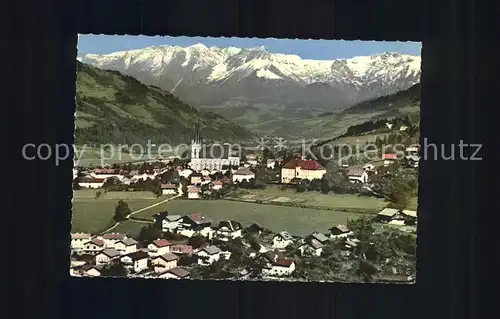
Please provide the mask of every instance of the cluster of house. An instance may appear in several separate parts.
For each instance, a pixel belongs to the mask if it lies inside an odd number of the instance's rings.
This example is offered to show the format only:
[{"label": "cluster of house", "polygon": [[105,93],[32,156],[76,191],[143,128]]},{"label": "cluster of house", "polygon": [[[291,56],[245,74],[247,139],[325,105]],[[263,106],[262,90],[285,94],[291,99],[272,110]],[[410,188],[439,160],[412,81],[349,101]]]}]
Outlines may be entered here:
[{"label": "cluster of house", "polygon": [[[85,261],[72,261],[71,274],[79,276],[102,276],[103,269],[112,262],[119,262],[123,264],[131,276],[180,279],[189,277],[189,266],[181,267],[177,263],[182,256],[196,257],[198,265],[207,266],[223,258],[229,259],[232,253],[220,247],[208,243],[196,249],[186,244],[174,244],[164,239],[158,239],[150,243],[145,248],[139,248],[139,243],[125,234],[109,233],[97,236],[83,233],[73,233],[71,240],[72,253],[87,257]],[[315,232],[304,238],[293,237],[285,231],[276,234],[270,243],[269,247],[262,245],[258,251],[254,250],[246,242],[248,257],[253,258],[262,258],[264,265],[262,271],[262,276],[284,276],[292,274],[296,267],[295,260],[283,256],[283,252],[290,244],[295,243],[299,244],[299,249],[302,255],[321,255],[322,250],[327,241],[333,238],[348,238],[353,234],[346,226],[338,225],[330,229],[328,236]],[[216,238],[223,242],[231,239],[242,238],[243,228],[240,222],[230,220],[220,221],[216,227],[212,227],[213,222],[200,214],[190,214],[185,216],[175,215],[166,215],[162,221],[162,231],[176,233],[188,238],[192,237],[196,234],[203,236],[210,240]],[[246,232],[260,234],[264,229],[257,222],[244,229]]]},{"label": "cluster of house", "polygon": [[[350,167],[346,167],[346,174],[350,182],[355,183],[361,183],[365,184],[370,182],[370,178],[377,173],[377,169],[381,167],[387,167],[398,160],[398,154],[394,153],[384,153],[381,160],[373,161],[369,163],[362,165],[358,165]],[[405,156],[406,162],[411,166],[409,167],[418,168],[420,158],[419,153],[420,151],[418,147],[413,146],[405,149]]]},{"label": "cluster of house", "polygon": [[[208,239],[207,243],[196,249],[189,245],[182,243],[173,243],[164,239],[154,240],[145,247],[141,248],[136,240],[124,234],[111,233],[95,236],[84,233],[73,233],[71,239],[71,245],[72,253],[89,257],[84,261],[72,261],[71,271],[73,275],[86,276],[101,276],[104,268],[112,262],[120,262],[128,271],[131,276],[180,279],[189,277],[189,267],[182,267],[178,266],[179,259],[184,256],[196,257],[198,265],[207,266],[223,258],[229,260],[231,253],[218,246],[208,243],[213,239],[217,239],[222,242],[243,237],[243,231],[260,235],[264,229],[257,222],[244,229],[240,222],[228,220],[221,221],[214,227],[213,222],[199,213],[185,215],[168,215],[161,217],[162,232],[179,234],[186,238],[190,238],[196,235],[200,235]],[[294,272],[296,265],[295,260],[284,256],[283,251],[292,244],[296,244],[301,256],[321,256],[326,244],[333,239],[344,239],[346,249],[355,248],[358,242],[353,233],[346,225],[338,225],[329,229],[327,234],[316,232],[302,238],[293,236],[285,231],[275,234],[268,246],[260,244],[260,248],[257,252],[246,242],[247,250],[249,258],[263,258],[264,264],[262,271],[262,276],[285,276],[290,275]],[[376,215],[379,222],[403,225],[411,218],[416,224],[417,216],[416,211],[385,208]]]},{"label": "cluster of house", "polygon": [[113,262],[118,262],[122,264],[131,276],[142,276],[148,274],[160,278],[169,278],[180,279],[188,277],[189,271],[177,265],[179,259],[185,254],[189,255],[192,251],[185,245],[173,245],[167,240],[159,239],[152,242],[145,248],[139,248],[138,243],[135,239],[131,238],[124,234],[114,233],[110,233],[99,236],[93,236],[89,234],[81,233],[73,233],[71,240],[71,248],[74,253],[87,256],[84,261],[80,260],[76,261],[72,260],[70,270],[72,275],[79,276],[102,276],[104,268]]},{"label": "cluster of house", "polygon": [[[211,175],[218,172],[205,169],[197,171],[187,168],[179,167],[175,168],[179,176],[186,178],[190,184],[188,187],[188,198],[196,199],[200,198],[201,186],[205,185],[209,185],[210,189],[217,190],[230,183],[237,183],[245,180],[249,181],[255,178],[255,173],[248,167],[242,166],[232,172],[232,178],[225,177],[217,179],[213,179]],[[84,176],[78,177],[77,169],[74,172],[74,178],[77,179],[79,186],[83,188],[102,188],[105,183],[108,179],[113,178],[126,185],[132,185],[141,180],[156,179],[169,170],[168,168],[164,169],[155,169],[139,175],[138,170],[128,171],[118,169],[96,168],[91,170],[83,172]],[[169,195],[182,194],[182,186],[178,183],[164,183],[160,185],[163,195]],[[221,172],[224,173],[232,168],[229,168]]]},{"label": "cluster of house", "polygon": [[404,209],[404,210],[397,209],[393,208],[383,208],[377,215],[377,219],[379,222],[391,224],[396,225],[406,225],[410,220],[414,226],[417,222],[417,211],[409,210]]},{"label": "cluster of house", "polygon": [[[73,178],[77,180],[80,187],[85,188],[102,188],[106,181],[111,178],[117,179],[117,180],[126,185],[131,185],[141,180],[154,179],[169,170],[169,168],[156,168],[149,170],[140,172],[139,170],[127,170],[110,168],[101,167],[78,172],[78,169],[73,169]],[[84,175],[85,176],[78,177],[79,172]]]}]

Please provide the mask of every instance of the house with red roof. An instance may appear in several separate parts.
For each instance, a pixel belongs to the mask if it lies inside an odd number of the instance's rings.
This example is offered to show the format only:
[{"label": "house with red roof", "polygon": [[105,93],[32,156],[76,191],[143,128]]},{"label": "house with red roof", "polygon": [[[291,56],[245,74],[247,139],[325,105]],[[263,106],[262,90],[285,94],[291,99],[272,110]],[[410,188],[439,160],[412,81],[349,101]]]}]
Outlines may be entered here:
[{"label": "house with red roof", "polygon": [[170,248],[172,245],[168,240],[162,239],[157,239],[150,243],[147,248],[148,248],[149,254],[151,256],[157,256],[166,254],[170,252]]},{"label": "house with red roof", "polygon": [[262,274],[265,276],[288,276],[292,274],[296,267],[294,259],[288,258],[283,256],[280,252],[276,251],[270,251],[263,254],[263,258],[265,263],[265,265],[262,270]]},{"label": "house with red roof", "polygon": [[397,154],[395,153],[386,153],[382,154],[382,159],[385,161],[383,162],[386,167],[395,162],[398,158]]},{"label": "house with red roof", "polygon": [[321,179],[326,172],[325,168],[315,160],[308,160],[301,158],[295,158],[288,162],[283,165],[281,171],[281,182],[286,184],[290,183],[294,180],[299,179],[311,180],[316,179]]}]

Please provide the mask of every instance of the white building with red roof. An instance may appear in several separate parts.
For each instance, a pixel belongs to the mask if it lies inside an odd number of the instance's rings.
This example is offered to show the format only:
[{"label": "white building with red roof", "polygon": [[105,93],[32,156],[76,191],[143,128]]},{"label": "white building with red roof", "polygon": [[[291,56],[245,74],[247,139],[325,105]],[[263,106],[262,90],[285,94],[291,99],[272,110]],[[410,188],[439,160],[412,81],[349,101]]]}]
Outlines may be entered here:
[{"label": "white building with red roof", "polygon": [[262,274],[265,276],[287,276],[291,275],[294,271],[296,267],[294,259],[289,258],[282,256],[280,252],[274,251],[270,251],[263,254],[265,265],[262,270]]},{"label": "white building with red roof", "polygon": [[296,158],[284,164],[281,170],[281,183],[291,183],[295,179],[311,180],[316,179],[321,179],[326,172],[325,168],[315,160],[310,160],[300,159]]}]

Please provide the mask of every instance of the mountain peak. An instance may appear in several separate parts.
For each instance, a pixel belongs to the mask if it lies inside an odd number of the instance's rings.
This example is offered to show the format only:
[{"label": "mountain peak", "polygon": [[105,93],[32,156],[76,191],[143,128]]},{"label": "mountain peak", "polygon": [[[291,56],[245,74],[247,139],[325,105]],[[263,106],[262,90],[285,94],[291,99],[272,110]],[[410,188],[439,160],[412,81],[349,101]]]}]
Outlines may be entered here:
[{"label": "mountain peak", "polygon": [[197,43],[197,44],[192,45],[189,47],[187,48],[200,49],[208,49],[208,47],[201,43]]},{"label": "mountain peak", "polygon": [[[361,56],[345,59],[323,60],[304,59],[296,55],[269,53],[264,46],[243,49],[234,47],[222,48],[199,43],[188,47],[172,46],[163,46],[160,51],[146,49],[140,50],[126,51],[120,54],[96,55],[84,55],[82,62],[106,69],[119,71],[146,83],[155,85],[169,91],[174,88],[179,97],[197,105],[224,105],[232,103],[236,100],[253,101],[252,103],[266,105],[281,105],[292,104],[304,107],[326,105],[337,108],[341,105],[351,104],[404,90],[420,80],[421,57],[393,52],[385,52],[377,55]],[[314,83],[327,83],[333,88],[322,97],[316,96],[317,92],[311,93],[299,91]]]}]

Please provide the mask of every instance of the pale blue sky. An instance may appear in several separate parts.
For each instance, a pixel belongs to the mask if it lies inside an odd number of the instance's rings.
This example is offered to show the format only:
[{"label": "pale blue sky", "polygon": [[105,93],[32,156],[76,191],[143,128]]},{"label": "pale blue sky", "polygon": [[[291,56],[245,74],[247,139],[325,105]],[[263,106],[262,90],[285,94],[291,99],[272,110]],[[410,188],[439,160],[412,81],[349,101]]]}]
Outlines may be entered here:
[{"label": "pale blue sky", "polygon": [[348,58],[356,56],[371,55],[386,52],[395,52],[416,55],[420,55],[421,49],[421,43],[415,42],[398,42],[364,41],[320,40],[263,39],[255,38],[206,38],[200,37],[134,36],[100,35],[80,35],[78,45],[79,55],[90,53],[103,54],[127,50],[144,48],[149,46],[170,45],[188,46],[199,43],[203,43],[207,46],[227,47],[232,46],[242,48],[247,48],[263,46],[270,52],[275,53],[295,54],[306,59],[329,59]]}]

